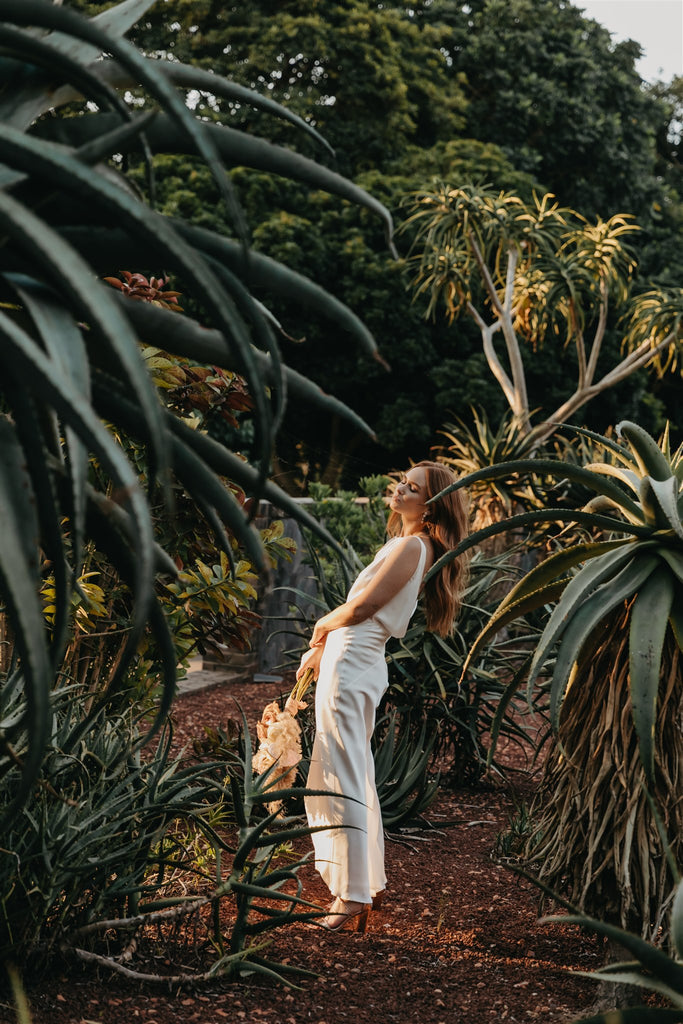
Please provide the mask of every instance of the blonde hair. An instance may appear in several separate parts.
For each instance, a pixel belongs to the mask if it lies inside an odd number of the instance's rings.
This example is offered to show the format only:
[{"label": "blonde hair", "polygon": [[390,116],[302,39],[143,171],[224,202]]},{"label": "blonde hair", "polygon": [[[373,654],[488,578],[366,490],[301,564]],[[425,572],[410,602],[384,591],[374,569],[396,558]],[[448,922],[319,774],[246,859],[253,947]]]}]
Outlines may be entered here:
[{"label": "blonde hair", "polygon": [[[428,629],[444,637],[451,634],[460,608],[467,581],[469,556],[466,552],[446,565],[425,584],[423,595],[426,619]],[[438,560],[445,552],[454,548],[467,536],[469,519],[467,496],[463,490],[455,490],[428,505],[423,526],[434,546],[434,561]],[[456,476],[448,467],[440,463],[424,460],[414,465],[425,469],[426,487],[426,500],[432,498],[450,485],[456,482]],[[396,536],[401,532],[402,522],[399,513],[391,511],[387,528],[390,536]]]}]

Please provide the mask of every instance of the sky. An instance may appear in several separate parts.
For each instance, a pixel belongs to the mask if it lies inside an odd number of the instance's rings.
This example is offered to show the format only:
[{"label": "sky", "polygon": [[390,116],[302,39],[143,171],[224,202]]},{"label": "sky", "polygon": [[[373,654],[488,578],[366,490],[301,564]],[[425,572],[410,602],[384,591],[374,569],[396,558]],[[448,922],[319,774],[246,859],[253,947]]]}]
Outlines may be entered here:
[{"label": "sky", "polygon": [[630,38],[639,43],[645,52],[637,66],[638,73],[647,81],[661,80],[669,82],[675,75],[683,75],[683,0],[573,0],[573,5],[584,10],[585,15],[602,24],[612,33],[615,43]]}]

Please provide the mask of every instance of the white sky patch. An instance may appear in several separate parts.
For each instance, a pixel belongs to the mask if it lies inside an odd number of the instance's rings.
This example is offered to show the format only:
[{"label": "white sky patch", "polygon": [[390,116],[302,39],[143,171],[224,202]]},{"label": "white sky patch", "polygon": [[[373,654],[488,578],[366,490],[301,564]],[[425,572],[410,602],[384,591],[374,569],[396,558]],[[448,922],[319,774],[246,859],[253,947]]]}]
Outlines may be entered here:
[{"label": "white sky patch", "polygon": [[632,39],[639,43],[644,52],[637,64],[638,73],[647,81],[661,80],[668,83],[674,76],[683,76],[683,0],[575,0],[574,6],[582,9],[585,15],[602,24],[613,36],[615,42]]}]

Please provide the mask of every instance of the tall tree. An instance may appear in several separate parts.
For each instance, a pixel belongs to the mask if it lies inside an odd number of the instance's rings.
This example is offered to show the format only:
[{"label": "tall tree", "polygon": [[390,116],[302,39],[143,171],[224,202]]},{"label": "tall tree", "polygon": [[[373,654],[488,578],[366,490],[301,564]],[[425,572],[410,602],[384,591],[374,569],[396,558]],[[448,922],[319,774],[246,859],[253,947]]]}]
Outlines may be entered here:
[{"label": "tall tree", "polygon": [[[218,71],[228,66],[241,83],[282,102],[314,124],[336,151],[333,159],[280,120],[273,138],[346,172],[377,194],[396,215],[404,193],[427,188],[435,175],[454,183],[490,183],[530,201],[533,189],[552,192],[584,214],[636,213],[643,228],[633,246],[647,252],[646,273],[659,273],[675,226],[676,193],[662,191],[655,151],[656,134],[666,118],[661,101],[642,90],[634,65],[635,46],[613,47],[607,32],[562,0],[474,0],[417,0],[413,2],[254,0],[248,6],[208,0],[159,0],[139,29],[137,38],[145,49],[169,60],[191,60]],[[422,322],[420,310],[403,291],[406,280],[387,253],[381,234],[360,214],[325,196],[311,197],[310,216],[300,217],[302,186],[267,180],[255,169],[238,168],[232,173],[253,227],[255,247],[304,272],[364,313],[393,371],[388,376],[377,364],[361,362],[353,347],[333,345],[337,332],[303,312],[291,303],[280,303],[274,311],[289,334],[308,337],[305,344],[284,343],[291,365],[310,373],[325,389],[349,398],[376,429],[379,447],[327,419],[305,418],[291,406],[277,447],[284,463],[308,466],[311,473],[333,475],[346,458],[356,475],[421,455],[449,414],[462,415],[469,404],[483,402],[494,420],[505,406],[490,380],[475,328],[459,320],[457,348],[446,324]],[[208,224],[225,216],[211,183],[205,190],[195,166],[176,158],[160,170],[159,198],[166,212],[177,211]],[[624,414],[657,428],[657,405],[649,399],[642,373],[614,391],[589,416],[590,425],[600,430]],[[539,353],[527,374],[531,406],[542,396],[561,404],[569,356]],[[218,97],[208,89],[191,97],[200,115],[259,133],[262,116],[243,103]],[[311,248],[309,241],[313,224],[326,223],[325,242]],[[324,450],[335,450],[328,467]]]}]

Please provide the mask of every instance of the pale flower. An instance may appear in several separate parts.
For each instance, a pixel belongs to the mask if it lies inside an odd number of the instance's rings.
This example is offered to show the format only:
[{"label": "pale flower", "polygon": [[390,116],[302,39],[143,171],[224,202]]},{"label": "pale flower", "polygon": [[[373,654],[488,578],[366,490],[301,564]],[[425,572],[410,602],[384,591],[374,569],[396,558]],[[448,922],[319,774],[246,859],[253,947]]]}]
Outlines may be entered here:
[{"label": "pale flower", "polygon": [[[285,703],[285,707],[282,711],[277,702],[271,702],[264,709],[261,719],[257,724],[257,734],[260,744],[252,760],[252,769],[261,775],[274,765],[276,766],[268,781],[268,788],[275,790],[287,789],[293,785],[296,777],[296,769],[302,757],[300,738],[301,730],[296,717],[298,711],[308,707],[301,698],[313,680],[313,672],[309,668],[296,685]],[[282,801],[272,801],[266,805],[271,814],[281,810]]]}]

